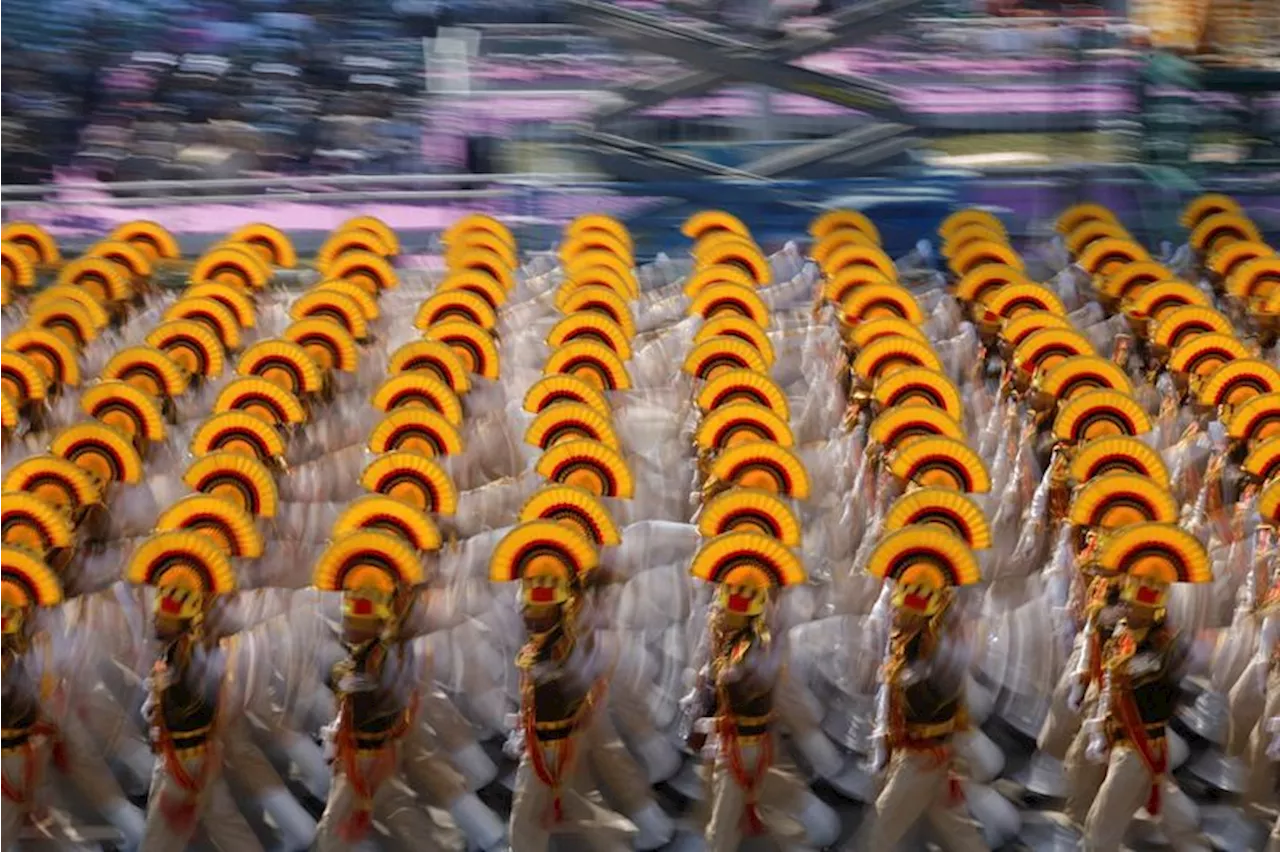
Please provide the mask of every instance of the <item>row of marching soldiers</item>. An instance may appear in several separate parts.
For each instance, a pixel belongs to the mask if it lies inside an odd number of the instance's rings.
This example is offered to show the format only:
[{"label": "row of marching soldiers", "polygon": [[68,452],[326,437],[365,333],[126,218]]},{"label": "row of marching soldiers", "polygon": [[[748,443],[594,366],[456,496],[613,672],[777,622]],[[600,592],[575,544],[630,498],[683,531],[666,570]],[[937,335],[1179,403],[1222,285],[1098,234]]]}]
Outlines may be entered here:
[{"label": "row of marching soldiers", "polygon": [[768,263],[746,226],[734,219],[712,213],[691,218],[685,228],[696,240],[693,255],[711,260],[724,255],[717,247],[734,246],[738,259],[729,265],[696,260],[687,288],[695,307],[702,301],[714,306],[704,312],[684,369],[693,377],[699,415],[694,433],[700,500],[694,516],[701,542],[689,569],[694,577],[714,587],[714,598],[703,619],[706,637],[694,662],[694,687],[682,700],[688,746],[705,758],[710,804],[704,835],[708,849],[737,850],[745,838],[766,833],[779,843],[826,846],[838,840],[840,827],[834,813],[805,787],[782,747],[776,713],[782,702],[786,653],[774,612],[780,590],[807,582],[804,564],[798,553],[803,541],[802,522],[793,505],[809,498],[811,483],[803,461],[795,455],[796,439],[787,395],[769,375],[777,357],[769,337],[774,318],[755,289],[769,284]]},{"label": "row of marching soldiers", "polygon": [[[1023,261],[988,217],[975,216],[954,231],[951,265],[962,278],[956,295],[967,300],[977,324],[995,338],[1004,362],[1000,390],[1009,416],[1022,420],[1020,434],[1045,470],[1010,558],[1020,560],[1049,547],[1050,570],[1039,579],[1050,595],[1035,602],[1063,620],[1073,649],[1037,740],[1043,755],[1065,760],[1065,832],[1082,834],[1086,849],[1116,849],[1143,803],[1150,817],[1160,816],[1168,754],[1165,727],[1194,644],[1170,629],[1164,614],[1173,583],[1208,583],[1212,578],[1205,544],[1177,525],[1180,507],[1158,453],[1146,442],[1154,426],[1140,391],[1145,375],[1133,380],[1128,362],[1131,350],[1144,348],[1153,324],[1182,302],[1137,287],[1120,302],[1066,306],[1074,296],[1069,288],[1043,286],[1028,279]],[[1073,231],[1079,208],[1061,218],[1065,247],[1101,293],[1118,264],[1106,237]],[[1184,796],[1161,820],[1166,835],[1178,848],[1200,848],[1194,819],[1187,820]],[[1118,309],[1125,326],[1099,327],[1096,317]],[[1165,271],[1151,286],[1161,289],[1173,275]],[[1125,235],[1132,252],[1143,251]]]},{"label": "row of marching soldiers", "polygon": [[[977,554],[991,547],[992,530],[979,500],[992,489],[986,466],[966,434],[961,393],[943,372],[943,360],[921,328],[926,317],[895,264],[878,247],[876,228],[862,216],[836,211],[813,222],[814,258],[825,267],[826,282],[815,310],[819,316],[835,313],[849,349],[847,424],[856,431],[865,430],[863,466],[882,471],[861,486],[860,495],[873,521],[864,540],[866,574],[893,587],[872,640],[883,649],[866,767],[875,779],[874,814],[862,837],[867,849],[897,849],[923,817],[948,849],[987,849],[985,838],[963,807],[965,792],[954,772],[956,744],[970,726],[964,692],[971,640],[953,604],[959,589],[976,585],[982,578]],[[886,472],[908,487],[879,478]],[[830,313],[823,303],[839,307]]]},{"label": "row of marching soldiers", "polygon": [[[1188,204],[1181,222],[1189,230],[1188,251],[1160,262],[1137,243],[1112,211],[1081,204],[1058,218],[1063,248],[1075,258],[1074,283],[1093,286],[1096,310],[1116,329],[1108,366],[1084,345],[1100,342],[1096,332],[1083,339],[1059,335],[1063,355],[1040,383],[1059,398],[1053,429],[1059,442],[1044,484],[1047,499],[1042,523],[1059,527],[1053,560],[1076,567],[1061,607],[1064,636],[1075,632],[1059,682],[1037,741],[1047,762],[1062,760],[1065,827],[1082,833],[1089,848],[1118,849],[1140,807],[1177,848],[1263,844],[1250,820],[1274,794],[1274,767],[1266,758],[1267,724],[1262,708],[1268,670],[1274,670],[1274,613],[1277,576],[1269,529],[1274,522],[1271,460],[1280,444],[1269,444],[1280,409],[1280,373],[1264,351],[1273,344],[1268,296],[1280,278],[1280,262],[1242,210],[1228,197],[1209,195]],[[1223,792],[1238,795],[1240,807],[1201,815],[1169,776],[1188,756],[1187,734],[1198,752],[1187,770]],[[1238,759],[1252,741],[1252,768],[1219,774],[1215,740]],[[1234,689],[1233,709],[1208,723],[1203,708],[1225,703]],[[1179,691],[1195,695],[1195,703],[1179,708]],[[1087,314],[1073,312],[1071,329],[1079,331]],[[1042,399],[1031,403],[1048,417],[1052,408]]]},{"label": "row of marching soldiers", "polygon": [[[943,223],[938,240],[949,274],[894,263],[877,248],[877,232],[857,213],[842,211],[816,220],[811,257],[823,272],[814,316],[837,316],[848,352],[846,419],[860,468],[852,485],[853,573],[830,578],[825,603],[831,613],[791,629],[792,688],[812,705],[822,730],[805,732],[800,712],[785,721],[809,767],[843,793],[875,805],[869,848],[890,848],[925,821],[945,848],[997,847],[1021,835],[1049,843],[1054,830],[1082,837],[1087,849],[1117,849],[1128,831],[1158,830],[1179,849],[1261,844],[1238,816],[1274,818],[1275,726],[1265,684],[1275,665],[1274,455],[1276,369],[1266,351],[1275,340],[1271,301],[1280,268],[1255,227],[1231,200],[1209,195],[1187,208],[1188,246],[1157,263],[1112,214],[1092,204],[1071,209],[1057,222],[1061,235],[1028,260],[1015,251],[999,219],[984,211],[962,211]],[[1041,745],[1030,773],[1018,773],[1018,787],[1035,796],[1065,799],[1065,814],[1052,829],[1019,813],[1020,798],[988,786],[1004,772],[1004,756],[984,731],[1014,732]],[[1203,738],[1193,770],[1245,804],[1202,815],[1169,779],[1180,759],[1173,715],[1182,706],[1180,721]],[[876,599],[859,577],[895,578]],[[982,838],[965,824],[961,802],[982,824]],[[1229,751],[1226,770],[1210,745],[1217,740]],[[869,673],[862,659],[887,659],[883,668]],[[1200,696],[1189,707],[1178,700],[1183,689]],[[857,753],[872,756],[868,767],[849,761]],[[1196,677],[1212,661],[1211,682]]]},{"label": "row of marching soldiers", "polygon": [[[142,839],[144,819],[112,779],[101,758],[109,751],[132,768],[134,784],[146,790],[151,760],[128,737],[120,738],[117,722],[133,727],[116,696],[87,699],[76,684],[89,677],[103,647],[92,630],[69,641],[54,641],[55,633],[37,632],[37,607],[55,605],[66,596],[97,589],[128,555],[104,547],[129,536],[132,524],[179,537],[210,505],[216,515],[235,512],[221,500],[197,494],[159,511],[155,499],[138,499],[145,478],[173,470],[175,448],[184,437],[198,457],[217,453],[224,439],[223,418],[198,419],[210,400],[207,383],[222,376],[228,354],[241,347],[243,329],[254,326],[252,300],[240,284],[229,286],[217,265],[228,254],[266,283],[265,263],[259,253],[281,241],[279,233],[264,227],[242,231],[189,267],[177,270],[178,245],[163,228],[148,222],[125,224],[79,257],[63,264],[55,241],[39,227],[26,223],[6,224],[3,234],[5,321],[19,323],[17,330],[6,329],[2,356],[5,454],[4,499],[5,715],[5,838],[16,841],[24,817],[41,817],[51,805],[41,794],[54,764],[64,771],[132,844]],[[169,301],[159,290],[170,277],[189,283],[177,298]],[[104,749],[78,739],[77,713],[93,740],[112,744]],[[261,541],[227,537],[227,549],[259,548]],[[253,526],[249,516],[228,520],[237,535]],[[66,631],[78,615],[63,609],[57,624]],[[255,361],[246,352],[240,372],[251,376]]]},{"label": "row of marching soldiers", "polygon": [[[448,473],[431,459],[461,449],[456,432],[469,371],[496,367],[466,360],[485,330],[436,322],[390,357],[371,345],[385,325],[379,298],[398,281],[389,260],[400,250],[394,233],[377,220],[358,217],[334,231],[304,275],[315,282],[296,298],[267,286],[289,277],[297,261],[287,237],[268,225],[249,226],[190,265],[180,261],[173,238],[155,223],[130,223],[78,260],[60,264],[56,244],[35,225],[5,227],[6,326],[3,374],[5,408],[4,535],[4,841],[17,843],[24,820],[71,838],[56,778],[64,774],[133,847],[185,849],[199,830],[228,848],[256,849],[266,816],[287,848],[348,847],[370,815],[367,769],[358,760],[331,783],[323,754],[306,734],[336,719],[330,740],[338,758],[389,753],[391,730],[381,751],[353,726],[388,710],[365,706],[336,672],[366,651],[369,624],[390,635],[409,601],[396,590],[421,580],[423,553],[440,548],[440,533],[427,512],[452,513],[458,500]],[[473,795],[463,774],[445,772],[431,747],[414,750],[435,800],[484,849],[503,841],[502,823]],[[454,727],[457,763],[477,777],[491,770],[443,696],[424,696],[419,743],[429,723]],[[280,660],[312,670],[333,701],[297,682],[308,705],[283,720],[270,686]],[[358,484],[369,498],[334,501],[316,474],[356,441]],[[354,588],[348,610],[356,625],[327,631],[327,609],[288,594],[311,583],[319,590]],[[318,827],[276,771],[281,759],[297,768],[307,792],[328,804]],[[28,273],[47,274],[55,283],[27,299]],[[133,796],[146,798],[145,813],[129,802],[111,768]],[[176,300],[162,291],[166,283],[186,281]],[[257,818],[251,826],[232,788]],[[341,466],[328,476],[353,479]]]},{"label": "row of marching soldiers", "polygon": [[[989,591],[983,628],[970,693],[995,698],[1002,720],[1040,745],[1027,788],[1037,795],[1066,797],[1061,832],[1082,836],[1086,849],[1118,849],[1140,808],[1177,848],[1208,848],[1202,829],[1236,846],[1249,830],[1198,819],[1195,807],[1169,779],[1187,751],[1172,725],[1185,679],[1213,660],[1213,682],[1185,681],[1202,695],[1180,714],[1190,729],[1254,748],[1250,781],[1215,772],[1207,748],[1191,769],[1243,794],[1243,805],[1256,808],[1275,775],[1263,745],[1271,741],[1261,694],[1273,661],[1275,566],[1267,531],[1260,545],[1249,540],[1251,525],[1271,525],[1269,490],[1277,371],[1256,352],[1270,343],[1267,300],[1276,279],[1274,254],[1233,201],[1211,196],[1194,202],[1185,213],[1190,251],[1155,262],[1111,212],[1092,204],[1070,209],[1057,222],[1062,236],[1045,254],[1066,256],[1067,266],[1047,284],[1036,284],[996,218],[976,210],[958,214],[943,225],[943,253],[956,280],[953,293],[964,305],[982,341],[973,369],[1001,376],[988,423],[995,439],[993,473],[1008,464],[1010,480],[992,518],[996,540],[988,574],[1021,589],[996,607]],[[1212,697],[1232,692],[1232,719],[1205,720]],[[912,367],[934,365],[917,352],[905,359]],[[1044,672],[1063,673],[1054,690],[1048,690]],[[1234,824],[1241,811],[1228,809],[1224,819]],[[981,755],[970,755],[970,768],[981,767]]]},{"label": "row of marching soldiers", "polygon": [[[608,612],[618,585],[612,558],[624,545],[624,529],[615,518],[636,496],[636,479],[626,454],[630,438],[618,416],[633,385],[629,370],[636,330],[632,306],[639,293],[631,236],[618,222],[604,217],[584,217],[567,227],[557,251],[566,274],[554,294],[544,351],[529,356],[533,368],[542,359],[541,373],[525,393],[521,406],[529,418],[522,440],[538,453],[532,464],[538,482],[488,557],[489,579],[498,584],[518,583],[516,606],[525,632],[514,659],[518,709],[511,719],[503,751],[517,762],[509,827],[513,848],[546,851],[558,835],[575,834],[595,848],[657,848],[672,839],[673,823],[652,798],[649,771],[625,746],[620,730],[628,732],[656,762],[671,760],[642,719],[615,719],[613,706],[637,699],[615,675],[628,664]],[[607,789],[616,813],[601,801],[601,788]]]},{"label": "row of marching soldiers", "polygon": [[[785,642],[773,641],[776,592],[805,582],[798,517],[793,502],[810,496],[810,478],[796,453],[788,397],[769,374],[778,364],[767,297],[776,270],[740,221],[717,211],[686,222],[685,233],[694,240],[689,262],[646,269],[659,280],[642,292],[633,279],[630,237],[615,221],[591,216],[571,227],[561,251],[567,272],[553,299],[568,315],[551,321],[545,364],[525,398],[524,410],[535,414],[524,440],[544,451],[533,468],[556,485],[536,491],[520,511],[520,523],[500,539],[489,562],[492,580],[521,580],[520,609],[528,639],[518,653],[520,713],[508,746],[520,761],[510,826],[513,849],[541,850],[558,834],[578,835],[598,849],[653,848],[670,840],[675,826],[649,793],[647,783],[668,780],[706,803],[704,838],[711,849],[734,850],[745,837],[767,831],[800,845],[826,845],[839,839],[836,813],[805,788],[782,753],[773,705],[780,704]],[[840,406],[809,415],[824,436],[839,425]],[[711,758],[691,775],[671,740],[678,732],[694,758]],[[787,352],[793,386],[805,387],[802,352]],[[778,261],[788,283],[797,277],[796,257]],[[573,253],[583,242],[591,244],[595,270]],[[784,296],[802,298],[806,288],[792,285]],[[693,691],[683,696],[687,675],[694,680]]]},{"label": "row of marching soldiers", "polygon": [[[992,488],[991,477],[966,424],[965,398],[948,374],[945,350],[930,339],[929,320],[908,276],[880,249],[878,229],[864,216],[851,211],[832,211],[813,221],[811,254],[825,273],[814,306],[814,317],[838,324],[846,349],[843,389],[849,402],[844,421],[861,449],[859,481],[854,484],[856,506],[867,520],[853,567],[870,579],[886,582],[858,644],[877,665],[863,678],[874,690],[873,712],[865,714],[861,748],[869,758],[865,764],[845,770],[821,735],[811,737],[805,756],[845,794],[875,803],[873,812],[857,838],[865,849],[898,848],[925,821],[945,848],[974,850],[1003,842],[998,825],[1003,814],[975,797],[966,810],[966,798],[983,791],[962,784],[954,769],[973,736],[965,690],[974,632],[965,626],[963,590],[982,581],[979,554],[992,547],[992,530],[982,501]],[[824,640],[808,631],[820,621],[795,637],[806,644]]]}]

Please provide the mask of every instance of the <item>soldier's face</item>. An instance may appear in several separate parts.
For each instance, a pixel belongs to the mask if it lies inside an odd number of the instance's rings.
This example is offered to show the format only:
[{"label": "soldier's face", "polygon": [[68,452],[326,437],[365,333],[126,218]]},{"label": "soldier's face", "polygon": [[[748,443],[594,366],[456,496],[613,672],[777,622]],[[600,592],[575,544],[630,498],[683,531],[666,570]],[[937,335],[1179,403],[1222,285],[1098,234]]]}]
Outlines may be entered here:
[{"label": "soldier's face", "polygon": [[1148,627],[1154,623],[1156,611],[1150,607],[1129,603],[1125,608],[1125,618],[1130,626],[1136,628],[1143,628]]},{"label": "soldier's face", "polygon": [[179,637],[185,630],[187,625],[186,621],[165,614],[157,613],[153,619],[153,630],[155,638],[162,642],[169,642]]},{"label": "soldier's face", "polygon": [[908,632],[912,632],[920,630],[928,623],[928,617],[918,613],[904,608],[901,608],[895,611],[894,618],[894,625],[897,629]]},{"label": "soldier's face", "polygon": [[381,636],[384,625],[381,620],[347,615],[343,617],[343,633],[347,641],[354,644],[361,644],[375,640]]},{"label": "soldier's face", "polygon": [[527,630],[532,633],[544,633],[554,629],[560,618],[560,607],[556,605],[531,605],[525,604],[522,615]]},{"label": "soldier's face", "polygon": [[732,633],[735,633],[744,629],[751,623],[752,617],[741,614],[725,611],[722,616],[722,624],[725,630]]}]

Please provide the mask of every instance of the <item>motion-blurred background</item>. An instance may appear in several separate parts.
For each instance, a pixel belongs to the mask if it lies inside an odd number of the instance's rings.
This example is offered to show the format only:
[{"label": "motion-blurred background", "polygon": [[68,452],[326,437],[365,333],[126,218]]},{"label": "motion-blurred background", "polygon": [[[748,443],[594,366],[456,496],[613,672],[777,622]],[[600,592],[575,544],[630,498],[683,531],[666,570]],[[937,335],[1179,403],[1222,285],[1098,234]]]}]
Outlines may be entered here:
[{"label": "motion-blurred background", "polygon": [[[270,194],[289,198],[344,189],[332,203],[357,203],[373,192],[428,209],[464,202],[536,222],[604,205],[616,211],[679,213],[654,198],[699,204],[711,178],[770,190],[742,193],[742,203],[772,217],[786,192],[817,205],[839,196],[893,193],[994,193],[987,203],[1058,210],[1088,181],[1184,194],[1199,184],[1227,181],[1232,192],[1274,192],[1280,141],[1280,3],[1275,0],[853,0],[359,0],[142,0],[138,2],[11,0],[3,5],[3,180],[6,198],[55,231],[89,230],[87,200],[138,205],[137,196],[206,196],[211,201]],[[336,176],[400,176],[400,181],[353,180],[328,186],[315,179]],[[1006,199],[997,188],[1049,180],[1033,198],[1023,189]],[[138,182],[231,180],[241,184],[135,186]],[[229,222],[196,215],[194,225],[225,232]]]}]

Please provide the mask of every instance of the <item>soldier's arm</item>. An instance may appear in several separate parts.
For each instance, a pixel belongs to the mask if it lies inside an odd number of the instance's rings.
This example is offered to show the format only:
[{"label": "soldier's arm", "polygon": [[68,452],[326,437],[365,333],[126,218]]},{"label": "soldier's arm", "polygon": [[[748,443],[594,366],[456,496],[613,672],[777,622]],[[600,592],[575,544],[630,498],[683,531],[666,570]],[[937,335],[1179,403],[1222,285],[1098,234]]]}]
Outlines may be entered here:
[{"label": "soldier's arm", "polygon": [[756,693],[761,694],[771,692],[780,674],[782,659],[780,643],[771,639],[767,640],[757,638],[752,640],[744,655],[721,668],[719,681],[724,684],[741,683]]},{"label": "soldier's arm", "polygon": [[[295,718],[301,702],[319,687],[314,659],[319,649],[319,603],[314,592],[303,591],[288,610],[222,640],[220,646],[226,658],[223,700],[233,702],[230,706],[252,714],[258,722],[270,728],[289,724],[287,720]],[[275,688],[278,683],[284,683],[283,691]]]},{"label": "soldier's arm", "polygon": [[1165,657],[1163,668],[1170,682],[1176,683],[1188,676],[1198,675],[1207,673],[1213,653],[1216,636],[1216,631],[1203,631],[1200,635],[1192,637],[1182,633],[1175,633],[1163,650]]},{"label": "soldier's arm", "polygon": [[962,635],[945,635],[940,641],[931,663],[930,678],[935,685],[939,695],[948,697],[955,696],[959,701],[956,730],[964,730],[969,728],[967,706],[964,697],[967,681],[967,674],[972,660],[971,645]]}]

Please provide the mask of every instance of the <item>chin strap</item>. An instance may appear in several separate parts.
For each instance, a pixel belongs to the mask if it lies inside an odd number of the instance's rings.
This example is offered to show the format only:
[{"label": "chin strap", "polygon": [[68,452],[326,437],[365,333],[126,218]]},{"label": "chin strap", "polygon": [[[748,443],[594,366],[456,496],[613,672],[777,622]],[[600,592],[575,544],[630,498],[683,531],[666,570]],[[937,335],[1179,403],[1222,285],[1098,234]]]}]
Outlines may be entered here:
[{"label": "chin strap", "polygon": [[537,633],[529,633],[526,641],[520,650],[515,661],[518,669],[527,670],[540,662],[553,661],[561,661],[568,657],[573,650],[576,638],[566,615],[562,614],[561,618],[551,629]]}]

